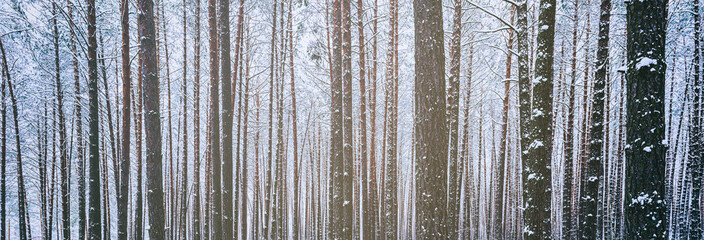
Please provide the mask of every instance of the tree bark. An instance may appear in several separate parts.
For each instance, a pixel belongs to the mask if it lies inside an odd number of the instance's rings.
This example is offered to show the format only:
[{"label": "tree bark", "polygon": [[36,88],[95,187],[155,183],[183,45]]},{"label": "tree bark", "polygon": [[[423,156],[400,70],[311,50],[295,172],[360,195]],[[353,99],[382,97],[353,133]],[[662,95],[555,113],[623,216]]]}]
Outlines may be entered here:
[{"label": "tree bark", "polygon": [[665,186],[665,154],[667,150],[667,146],[665,142],[664,108],[665,92],[665,44],[667,9],[667,0],[645,0],[643,1],[632,1],[627,3],[627,58],[628,68],[626,73],[627,85],[627,120],[626,177],[625,200],[626,238],[668,238],[667,228]]},{"label": "tree bark", "polygon": [[101,207],[100,192],[100,182],[99,125],[98,89],[97,84],[98,80],[97,53],[96,28],[96,6],[94,0],[88,0],[87,15],[88,23],[88,56],[89,78],[88,86],[89,100],[89,189],[88,240],[101,239],[102,227],[100,216]]},{"label": "tree bark", "polygon": [[[523,173],[524,225],[525,223],[523,234],[526,239],[543,239],[551,237],[551,199],[552,191],[551,186],[552,130],[553,62],[556,0],[540,0],[540,12],[537,25],[541,26],[538,32],[537,41],[537,57],[535,65],[535,77],[532,81],[533,85],[532,109],[529,102],[524,99],[521,102],[522,133],[521,146],[523,166]],[[519,76],[527,71],[521,71],[520,66],[526,62],[521,60],[520,55],[524,55],[526,50],[519,38]],[[527,82],[519,80],[520,88],[524,98],[529,92]],[[525,29],[521,22],[521,17],[519,13],[519,29]],[[521,31],[523,35],[526,31]]]},{"label": "tree bark", "polygon": [[416,167],[415,180],[417,196],[415,206],[417,226],[416,235],[419,239],[437,238],[447,238],[449,232],[446,224],[447,212],[447,168],[448,142],[449,136],[446,115],[445,68],[442,6],[440,1],[420,0],[414,0],[414,23],[416,35],[415,40],[415,70],[416,74],[415,83],[415,134]]},{"label": "tree bark", "polygon": [[118,194],[117,208],[118,210],[118,240],[127,240],[128,210],[129,202],[130,168],[130,116],[131,112],[130,105],[131,80],[130,57],[129,49],[130,45],[129,40],[129,5],[128,0],[121,0],[121,37],[122,43],[121,47],[122,65],[122,96],[123,104],[122,109],[123,113],[122,118],[122,132],[121,173],[119,180],[120,190]]},{"label": "tree bark", "polygon": [[158,56],[156,51],[155,44],[154,5],[151,0],[139,0],[138,5],[140,14],[138,19],[140,36],[140,52],[142,55],[141,68],[143,94],[144,110],[144,124],[146,139],[146,159],[147,167],[146,172],[147,198],[149,213],[150,239],[160,240],[165,239],[165,235],[164,194],[162,186],[162,146],[161,125],[159,101],[159,81],[157,69],[157,60]]}]

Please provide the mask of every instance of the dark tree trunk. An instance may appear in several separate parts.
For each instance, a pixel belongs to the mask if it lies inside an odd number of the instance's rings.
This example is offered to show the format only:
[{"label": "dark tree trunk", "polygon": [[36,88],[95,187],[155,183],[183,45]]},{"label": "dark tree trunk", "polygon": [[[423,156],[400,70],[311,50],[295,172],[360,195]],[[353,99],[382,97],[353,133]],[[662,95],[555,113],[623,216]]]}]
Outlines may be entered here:
[{"label": "dark tree trunk", "polygon": [[445,69],[442,6],[440,1],[414,0],[414,22],[416,35],[415,42],[415,70],[416,74],[415,83],[415,125],[414,134],[416,142],[414,147],[416,152],[415,173],[416,194],[417,198],[415,203],[416,219],[418,225],[415,236],[421,239],[438,238],[447,238],[449,232],[446,224],[447,212],[447,180],[448,129],[446,116],[445,79],[444,73]]},{"label": "dark tree trunk", "polygon": [[[522,133],[521,146],[523,166],[523,174],[524,226],[523,234],[526,239],[541,239],[550,238],[551,234],[551,173],[552,143],[553,63],[556,0],[540,0],[540,12],[537,25],[541,26],[538,32],[537,41],[537,57],[535,65],[535,77],[532,81],[533,85],[532,110],[524,98],[521,103]],[[520,66],[526,62],[520,59],[526,49],[520,46],[524,44],[519,38],[519,78],[521,73]],[[521,87],[521,94],[529,94],[526,82]],[[519,29],[523,28],[521,17],[519,13]],[[530,117],[524,120],[523,117]]]},{"label": "dark tree trunk", "polygon": [[121,48],[122,58],[122,94],[123,104],[122,109],[123,113],[122,118],[122,126],[121,173],[119,180],[120,190],[118,194],[117,208],[118,212],[118,240],[127,240],[128,210],[129,201],[130,169],[130,117],[131,111],[130,107],[131,77],[130,61],[129,46],[129,5],[128,0],[123,0],[121,3],[121,34],[122,44]]},{"label": "dark tree trunk", "polygon": [[98,82],[97,50],[96,29],[96,9],[95,0],[88,0],[87,15],[88,23],[88,60],[89,80],[88,84],[89,106],[89,179],[88,234],[88,239],[93,240],[101,238],[102,231],[101,217],[100,167],[99,128],[99,103],[97,82]]},{"label": "dark tree trunk", "polygon": [[704,230],[702,224],[701,206],[702,176],[702,159],[704,152],[704,142],[702,142],[702,106],[701,100],[703,91],[702,87],[701,68],[701,42],[700,44],[701,28],[700,1],[693,1],[694,36],[693,77],[694,84],[692,105],[693,111],[689,131],[689,159],[687,169],[687,177],[691,179],[691,189],[692,193],[691,200],[691,206],[689,212],[689,224],[686,230],[690,239],[697,239],[703,237]]},{"label": "dark tree trunk", "polygon": [[[6,179],[7,161],[7,112],[6,89],[7,83],[5,80],[9,74],[7,71],[6,57],[4,51],[4,46],[0,46],[3,55],[2,62],[2,68],[0,71],[0,76],[2,76],[2,80],[0,80],[0,89],[2,97],[0,100],[0,116],[2,125],[0,129],[1,133],[0,138],[0,166],[1,164],[0,180],[0,240],[7,240],[7,231],[6,227],[7,221],[7,211],[6,213],[7,201],[6,197],[7,195]],[[2,44],[1,39],[0,44]]]},{"label": "dark tree trunk", "polygon": [[138,0],[139,15],[138,21],[140,36],[140,54],[142,55],[141,68],[143,94],[144,112],[144,126],[146,138],[146,159],[147,167],[146,171],[147,175],[146,184],[147,188],[146,192],[149,212],[150,239],[163,240],[165,237],[164,193],[162,187],[162,146],[161,125],[159,101],[159,83],[157,67],[157,55],[155,43],[154,6],[152,0]]},{"label": "dark tree trunk", "polygon": [[[134,90],[133,93],[133,101],[135,108],[133,116],[135,120],[135,128],[134,126],[136,144],[135,151],[137,157],[136,162],[137,175],[136,184],[137,188],[135,191],[136,198],[135,203],[135,218],[134,227],[135,231],[134,236],[135,240],[141,240],[144,238],[143,217],[144,213],[143,194],[143,181],[142,177],[143,173],[143,169],[142,165],[143,159],[142,155],[143,131],[143,102],[142,91],[143,93],[142,84],[143,80],[142,69],[142,54],[138,54],[138,65],[136,89],[136,95]],[[137,36],[141,37],[141,33],[139,31]]]},{"label": "dark tree trunk", "polygon": [[611,0],[602,0],[600,8],[599,37],[597,51],[596,71],[594,80],[592,116],[591,128],[591,132],[589,140],[589,158],[586,163],[585,170],[585,181],[582,190],[579,210],[580,212],[580,239],[594,239],[598,237],[597,219],[599,214],[597,210],[600,201],[599,192],[599,186],[603,184],[603,171],[605,135],[604,127],[608,120],[604,118],[605,90],[605,86],[607,79],[609,60],[609,31],[611,11]]},{"label": "dark tree trunk", "polygon": [[665,96],[665,47],[667,7],[667,0],[644,0],[627,2],[627,51],[628,69],[626,74],[627,84],[627,127],[626,139],[628,147],[626,149],[626,179],[625,200],[626,238],[667,238],[667,212],[665,192],[665,154],[667,150],[665,140],[665,110],[664,106]]}]

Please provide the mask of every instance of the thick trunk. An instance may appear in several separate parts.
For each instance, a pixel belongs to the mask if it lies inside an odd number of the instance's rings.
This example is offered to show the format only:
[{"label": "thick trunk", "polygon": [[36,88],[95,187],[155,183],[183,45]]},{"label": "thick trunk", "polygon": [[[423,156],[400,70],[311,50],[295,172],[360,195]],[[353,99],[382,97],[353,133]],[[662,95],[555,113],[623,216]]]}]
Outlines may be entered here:
[{"label": "thick trunk", "polygon": [[89,106],[89,191],[88,235],[87,238],[92,240],[101,238],[102,230],[102,226],[100,217],[101,209],[100,175],[99,132],[99,107],[98,88],[97,84],[98,80],[97,52],[96,29],[96,8],[94,0],[89,0],[87,9],[88,29],[88,63],[89,79],[88,84]]},{"label": "thick trunk", "polygon": [[628,69],[626,73],[627,85],[627,106],[626,141],[628,146],[625,151],[626,157],[626,177],[625,200],[627,204],[625,208],[626,230],[626,238],[667,238],[668,234],[667,229],[665,186],[665,154],[668,148],[665,142],[665,110],[664,105],[665,95],[665,35],[667,11],[667,1],[663,0],[645,0],[627,2],[627,57]]},{"label": "thick trunk", "polygon": [[210,82],[210,87],[209,134],[209,163],[212,168],[211,177],[210,201],[212,206],[212,210],[205,210],[213,215],[211,215],[212,222],[211,227],[212,231],[211,238],[215,240],[222,239],[221,230],[222,232],[222,214],[221,181],[220,141],[219,94],[219,83],[218,78],[219,74],[218,35],[218,27],[216,7],[217,0],[208,0],[209,44]]},{"label": "thick trunk", "polygon": [[138,0],[139,15],[138,19],[140,36],[140,54],[142,55],[141,68],[143,96],[144,110],[144,127],[146,139],[146,183],[147,189],[146,193],[149,212],[149,233],[150,239],[160,240],[165,239],[164,193],[162,187],[162,146],[161,125],[159,101],[159,81],[157,69],[157,54],[155,44],[154,6],[152,0]]},{"label": "thick trunk", "polygon": [[414,22],[416,35],[415,42],[415,70],[416,74],[415,83],[415,127],[414,134],[416,142],[414,147],[416,152],[415,184],[416,198],[415,207],[417,224],[416,235],[419,239],[438,238],[447,238],[449,232],[446,224],[447,212],[447,168],[448,142],[449,136],[446,116],[445,79],[444,72],[445,68],[442,9],[440,1],[414,0]]},{"label": "thick trunk", "polygon": [[[521,95],[521,114],[522,122],[521,126],[522,132],[521,145],[523,168],[524,227],[523,236],[528,239],[543,239],[551,237],[551,197],[552,193],[551,184],[552,141],[553,69],[553,64],[556,0],[540,0],[540,12],[537,25],[541,26],[538,32],[537,41],[537,58],[535,64],[535,77],[532,81],[533,85],[532,109],[525,95],[529,94],[527,79],[519,79]],[[519,38],[519,78],[523,78],[520,74],[527,72],[520,70],[525,61],[521,61],[526,50],[524,43]],[[519,36],[525,34],[525,27],[521,21],[521,14],[519,14]],[[520,4],[519,9],[524,7]]]},{"label": "thick trunk", "polygon": [[330,197],[330,213],[331,217],[330,226],[330,236],[327,238],[336,239],[351,237],[345,235],[344,217],[344,178],[343,141],[343,82],[342,70],[343,66],[342,61],[342,45],[341,32],[342,10],[340,6],[340,0],[333,0],[332,3],[332,43],[332,61],[330,66],[332,70],[331,85],[331,109],[330,162],[330,168],[331,188],[329,193]]}]

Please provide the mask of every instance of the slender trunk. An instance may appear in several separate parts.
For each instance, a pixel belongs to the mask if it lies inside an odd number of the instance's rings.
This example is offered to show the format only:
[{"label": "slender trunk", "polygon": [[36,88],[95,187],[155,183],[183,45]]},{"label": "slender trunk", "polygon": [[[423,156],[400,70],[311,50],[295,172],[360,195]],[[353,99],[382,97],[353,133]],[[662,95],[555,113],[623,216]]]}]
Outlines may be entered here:
[{"label": "slender trunk", "polygon": [[274,81],[276,77],[275,63],[276,47],[276,42],[277,4],[274,2],[273,7],[272,30],[270,50],[270,67],[269,96],[269,109],[268,114],[269,118],[268,125],[268,133],[267,156],[268,164],[266,164],[266,172],[267,180],[265,184],[266,189],[265,193],[264,218],[264,233],[267,239],[273,239],[272,222],[273,216],[272,212],[273,208],[272,204],[273,192],[273,175],[271,170],[273,167],[273,147],[272,143],[273,133],[273,114],[274,92],[275,90],[274,85]]},{"label": "slender trunk", "polygon": [[193,219],[192,230],[193,240],[199,240],[208,236],[201,236],[202,227],[201,220],[201,184],[200,170],[202,163],[200,153],[200,69],[200,53],[201,49],[200,36],[200,16],[201,18],[200,8],[201,0],[195,0],[195,10],[194,49],[194,78],[193,103],[194,107],[193,128],[194,145],[193,158],[194,168],[192,205],[193,209],[192,215]]},{"label": "slender trunk", "polygon": [[[142,151],[143,135],[143,96],[142,94],[143,90],[142,86],[143,80],[142,69],[143,55],[138,53],[138,65],[136,89],[136,94],[133,90],[133,102],[135,109],[133,116],[135,125],[134,127],[135,135],[135,145],[137,177],[136,181],[137,183],[135,193],[136,197],[135,204],[135,216],[134,227],[135,231],[134,236],[135,240],[142,240],[144,237],[143,217],[144,213],[143,200],[143,182],[142,178],[143,174],[143,169],[142,165],[143,159]],[[141,34],[139,31],[138,35],[141,39]]]},{"label": "slender trunk", "polygon": [[300,239],[301,237],[299,221],[301,221],[300,212],[301,214],[300,205],[300,184],[300,167],[298,151],[298,141],[296,95],[294,61],[293,14],[293,1],[289,0],[288,26],[289,50],[290,85],[292,110],[291,114],[292,122],[293,151],[294,177],[293,183],[294,185],[294,193],[293,224],[293,239]]},{"label": "slender trunk", "polygon": [[100,216],[101,207],[100,190],[100,178],[99,117],[99,109],[98,88],[97,84],[98,80],[97,52],[96,29],[96,6],[94,0],[89,0],[87,9],[88,29],[88,55],[89,77],[88,87],[89,99],[89,190],[88,239],[101,239],[102,227]]},{"label": "slender trunk", "polygon": [[386,123],[386,149],[385,147],[386,154],[384,183],[385,187],[384,192],[385,195],[384,200],[385,203],[384,212],[385,238],[390,239],[396,239],[398,230],[398,169],[397,160],[398,156],[397,149],[397,139],[398,111],[397,107],[398,81],[395,69],[398,64],[396,60],[397,50],[397,30],[398,20],[397,16],[398,6],[398,0],[390,1],[390,19],[388,63],[387,67],[386,108],[385,114],[387,114]]},{"label": "slender trunk", "polygon": [[627,49],[628,69],[626,75],[628,89],[627,112],[627,143],[630,147],[626,148],[626,185],[625,192],[626,202],[639,204],[628,204],[625,209],[626,229],[626,238],[667,238],[665,183],[665,154],[668,148],[665,142],[664,105],[665,83],[665,40],[667,9],[667,1],[662,0],[628,1],[627,6]]},{"label": "slender trunk", "polygon": [[182,166],[181,193],[179,223],[178,235],[185,239],[187,235],[186,225],[188,190],[188,137],[187,104],[187,63],[187,31],[186,27],[187,23],[186,10],[186,0],[182,0],[183,14],[183,50],[182,93],[182,130],[183,137],[182,154]]},{"label": "slender trunk", "polygon": [[700,1],[693,1],[694,37],[693,76],[694,85],[692,105],[693,113],[690,125],[689,154],[689,159],[687,169],[689,177],[691,180],[692,197],[691,207],[689,213],[689,225],[687,230],[691,239],[701,238],[704,231],[702,224],[701,194],[702,176],[702,154],[704,154],[702,138],[701,101],[702,94],[701,61],[701,48],[700,44],[701,26],[700,5]]},{"label": "slender trunk", "polygon": [[367,202],[369,202],[368,207],[369,209],[367,213],[369,222],[369,228],[370,234],[367,239],[373,240],[379,238],[379,225],[380,221],[379,216],[379,191],[377,179],[377,175],[378,171],[377,167],[376,140],[376,118],[377,112],[376,108],[377,84],[377,51],[378,15],[378,7],[377,0],[374,0],[372,27],[372,46],[371,81],[372,85],[369,94],[369,104],[370,116],[369,123],[370,127],[369,158],[369,181]]},{"label": "slender trunk", "polygon": [[[0,116],[2,125],[0,129],[1,132],[0,139],[0,180],[0,240],[7,240],[7,214],[6,210],[7,204],[7,189],[6,184],[7,172],[6,174],[7,166],[7,110],[6,91],[7,81],[4,80],[10,75],[6,72],[7,70],[6,57],[4,53],[4,47],[0,45],[3,54],[2,63],[2,67],[0,70],[0,76],[2,76],[2,80],[0,80],[0,90],[1,94],[0,103]],[[0,44],[2,44],[1,39]]]},{"label": "slender trunk", "polygon": [[129,46],[129,5],[128,0],[121,0],[121,36],[122,44],[121,48],[122,58],[122,98],[123,104],[122,109],[123,113],[122,118],[122,126],[121,173],[119,180],[119,188],[117,205],[118,213],[118,240],[127,240],[128,210],[129,203],[130,167],[130,117],[131,111],[130,107],[131,77]]},{"label": "slender trunk", "polygon": [[449,86],[447,100],[448,107],[447,107],[449,135],[448,181],[448,197],[447,201],[448,213],[448,219],[447,219],[449,239],[458,239],[459,222],[460,188],[458,183],[459,163],[458,159],[459,127],[459,97],[461,63],[462,13],[462,0],[453,0],[453,19],[452,32],[450,44],[450,71]]}]

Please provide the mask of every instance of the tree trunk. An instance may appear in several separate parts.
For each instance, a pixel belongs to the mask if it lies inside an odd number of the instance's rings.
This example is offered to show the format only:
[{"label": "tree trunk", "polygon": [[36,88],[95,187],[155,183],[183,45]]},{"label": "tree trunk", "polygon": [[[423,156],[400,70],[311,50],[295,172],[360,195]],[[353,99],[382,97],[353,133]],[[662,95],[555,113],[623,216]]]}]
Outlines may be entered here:
[{"label": "tree trunk", "polygon": [[586,174],[581,196],[579,211],[580,211],[580,239],[594,239],[598,237],[597,233],[599,232],[597,225],[599,197],[599,185],[604,184],[603,179],[604,143],[605,137],[604,127],[608,120],[604,118],[605,86],[607,79],[609,60],[609,31],[611,11],[611,0],[602,0],[600,7],[599,38],[598,43],[597,54],[596,71],[594,80],[592,116],[591,128],[589,142],[589,158],[586,163],[585,170]]},{"label": "tree trunk", "polygon": [[330,67],[332,68],[331,87],[331,109],[330,162],[330,176],[332,185],[330,192],[330,209],[331,211],[330,234],[329,238],[333,239],[349,237],[345,235],[344,222],[344,180],[343,176],[344,172],[343,147],[343,103],[342,48],[341,30],[342,12],[340,5],[340,0],[332,0],[332,13],[333,35],[332,40],[333,44],[332,49],[332,61]]},{"label": "tree trunk", "polygon": [[452,37],[450,43],[450,72],[448,96],[447,100],[448,108],[449,147],[448,170],[448,199],[447,203],[448,211],[448,239],[457,239],[459,235],[458,233],[459,227],[459,210],[461,190],[458,183],[458,170],[459,160],[458,156],[459,120],[459,94],[460,82],[461,62],[462,14],[462,0],[453,0],[453,14]]},{"label": "tree trunk", "polygon": [[[535,77],[532,81],[533,85],[532,110],[529,102],[525,98],[529,91],[526,79],[519,80],[522,97],[521,105],[522,133],[521,146],[523,166],[523,174],[524,222],[525,226],[523,233],[526,239],[544,239],[551,237],[551,198],[552,192],[551,187],[552,129],[553,63],[555,23],[555,0],[540,0],[538,24],[540,27],[537,38],[537,57],[535,65]],[[527,62],[521,60],[521,55],[527,55],[524,43],[519,38],[519,76],[527,71],[521,71],[520,66]],[[526,29],[522,22],[519,14],[519,29]],[[522,35],[526,32],[519,30]],[[519,9],[524,7],[519,5]]]},{"label": "tree trunk", "polygon": [[188,64],[187,59],[187,31],[186,27],[187,23],[186,10],[186,0],[182,0],[183,14],[183,44],[182,89],[182,126],[183,142],[182,149],[183,153],[182,166],[182,173],[180,197],[181,197],[180,207],[178,236],[185,239],[187,235],[186,225],[188,190],[188,137],[187,104],[187,68]]},{"label": "tree trunk", "polygon": [[212,169],[212,188],[211,192],[212,210],[206,211],[212,213],[212,223],[211,227],[212,231],[212,239],[217,240],[223,239],[220,231],[222,231],[222,208],[221,183],[220,139],[219,96],[219,85],[218,76],[219,72],[218,37],[218,25],[216,7],[217,0],[208,0],[209,42],[210,74],[210,116],[210,142],[209,147],[210,162]]},{"label": "tree trunk", "polygon": [[[0,116],[2,125],[0,131],[1,131],[0,140],[0,163],[1,167],[0,180],[0,227],[0,240],[7,240],[7,231],[6,227],[7,219],[7,214],[6,210],[7,204],[7,198],[6,200],[7,192],[6,182],[7,172],[6,174],[7,166],[7,112],[6,89],[7,84],[5,80],[9,74],[7,71],[6,57],[4,51],[4,46],[0,46],[3,55],[2,62],[2,68],[0,72],[4,80],[0,80],[0,89],[2,96],[0,99]],[[0,44],[2,44],[1,39]]]},{"label": "tree trunk", "polygon": [[445,79],[444,72],[445,68],[442,9],[441,1],[416,0],[413,5],[416,37],[415,42],[415,70],[416,74],[415,85],[415,135],[416,167],[415,180],[417,196],[415,206],[417,226],[416,235],[419,239],[437,238],[447,238],[449,232],[446,224],[447,210],[447,180],[448,129],[446,116]]},{"label": "tree trunk", "polygon": [[127,0],[121,2],[121,36],[122,44],[121,48],[122,64],[122,95],[123,105],[122,126],[121,173],[119,180],[120,190],[118,194],[117,208],[118,210],[118,240],[127,240],[128,210],[129,203],[130,167],[130,117],[131,111],[130,107],[131,77],[129,46],[129,4]]},{"label": "tree trunk", "polygon": [[267,239],[272,239],[272,232],[273,223],[272,225],[273,214],[271,213],[273,209],[272,205],[273,191],[273,174],[271,170],[273,167],[273,138],[273,114],[274,92],[275,91],[274,84],[274,80],[276,77],[275,63],[276,47],[276,42],[277,4],[274,2],[273,7],[272,30],[270,50],[270,61],[269,96],[269,109],[268,114],[269,118],[268,127],[268,133],[267,156],[268,164],[266,164],[266,174],[267,180],[265,184],[266,191],[265,192],[265,205],[263,206],[264,214],[263,220],[266,221],[263,225],[264,229],[264,233]]},{"label": "tree trunk", "polygon": [[196,0],[195,3],[195,27],[194,32],[195,36],[194,43],[194,83],[193,100],[194,107],[193,128],[194,144],[193,161],[194,165],[193,190],[192,205],[193,207],[192,218],[193,216],[192,231],[193,240],[199,240],[202,238],[207,238],[207,236],[202,236],[201,216],[201,184],[200,170],[202,163],[200,153],[200,69],[200,54],[201,48],[200,35],[200,19],[201,15],[200,0]]},{"label": "tree trunk", "polygon": [[689,159],[687,169],[689,177],[691,180],[692,188],[691,206],[689,212],[689,225],[687,231],[691,239],[701,238],[704,231],[702,224],[701,207],[702,167],[702,154],[704,154],[702,138],[702,122],[701,118],[702,107],[701,105],[702,89],[701,66],[701,46],[700,42],[701,28],[700,1],[693,1],[694,36],[693,77],[694,84],[692,106],[693,112],[689,129]]},{"label": "tree trunk", "polygon": [[370,234],[366,238],[373,240],[379,238],[379,225],[380,221],[379,214],[379,191],[377,179],[377,175],[378,171],[377,167],[376,140],[376,118],[377,112],[376,108],[377,102],[376,98],[377,94],[377,44],[378,22],[378,7],[377,0],[374,0],[372,27],[372,58],[370,79],[372,83],[371,90],[369,93],[369,103],[370,117],[369,122],[370,126],[369,159],[370,157],[369,168],[369,181],[368,192],[369,192],[367,200],[369,209],[367,213],[369,224],[368,222]]},{"label": "tree trunk", "polygon": [[667,238],[665,186],[665,155],[667,148],[665,141],[664,109],[665,79],[665,31],[667,12],[667,1],[661,0],[628,1],[627,6],[627,49],[628,69],[626,74],[627,82],[627,126],[626,171],[625,203],[631,203],[625,206],[626,231],[626,238]]},{"label": "tree trunk", "polygon": [[390,21],[388,54],[386,98],[386,107],[385,114],[387,114],[386,121],[386,148],[384,149],[386,153],[384,184],[385,184],[384,195],[384,212],[383,216],[384,220],[385,235],[387,239],[396,239],[398,234],[398,200],[397,196],[398,190],[397,139],[398,111],[397,107],[398,81],[395,69],[398,64],[396,60],[397,30],[398,20],[397,16],[398,8],[398,0],[390,1]]},{"label": "tree trunk", "polygon": [[89,78],[88,88],[89,96],[89,189],[88,240],[100,239],[102,226],[100,216],[101,207],[100,192],[100,182],[99,125],[99,108],[98,89],[97,84],[98,80],[97,53],[96,28],[96,8],[94,0],[89,0],[87,9],[88,29],[88,56]]},{"label": "tree trunk", "polygon": [[160,240],[165,239],[164,193],[162,187],[162,146],[161,125],[159,101],[159,82],[157,70],[157,59],[158,57],[155,46],[155,33],[153,3],[151,0],[139,0],[138,3],[140,15],[138,19],[140,36],[140,52],[142,55],[141,68],[143,94],[145,107],[143,112],[144,116],[144,124],[146,139],[146,159],[147,167],[146,171],[147,175],[146,183],[147,187],[147,199],[149,212],[150,238]]}]

